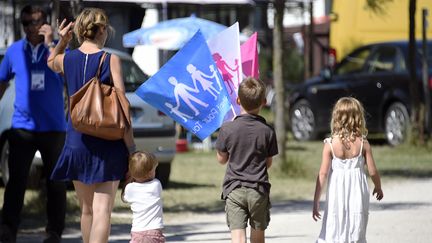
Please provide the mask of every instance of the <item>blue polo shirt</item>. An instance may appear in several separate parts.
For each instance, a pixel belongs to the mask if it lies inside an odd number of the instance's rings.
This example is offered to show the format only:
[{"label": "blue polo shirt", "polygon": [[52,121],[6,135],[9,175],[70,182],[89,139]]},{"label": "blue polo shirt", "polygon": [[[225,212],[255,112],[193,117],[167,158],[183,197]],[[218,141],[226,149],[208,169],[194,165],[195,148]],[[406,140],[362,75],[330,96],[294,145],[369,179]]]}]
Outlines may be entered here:
[{"label": "blue polo shirt", "polygon": [[50,69],[47,65],[47,59],[49,55],[48,48],[43,44],[37,49],[37,53],[32,54],[32,49],[29,42],[24,38],[12,44],[7,50],[4,58],[0,66],[0,82],[8,82],[15,77],[15,92],[14,113],[12,119],[12,127],[18,129],[24,129],[37,132],[56,131],[65,131],[66,125],[64,109],[63,88],[63,80],[61,76]]}]

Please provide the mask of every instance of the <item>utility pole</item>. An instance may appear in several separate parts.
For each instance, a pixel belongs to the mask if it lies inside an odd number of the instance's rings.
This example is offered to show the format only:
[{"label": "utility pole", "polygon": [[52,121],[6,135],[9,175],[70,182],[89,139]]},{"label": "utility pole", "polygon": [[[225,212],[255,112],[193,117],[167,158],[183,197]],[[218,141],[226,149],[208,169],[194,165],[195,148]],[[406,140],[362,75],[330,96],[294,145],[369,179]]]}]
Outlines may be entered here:
[{"label": "utility pole", "polygon": [[314,26],[314,22],[313,17],[314,19],[313,10],[313,5],[314,5],[313,1],[310,1],[309,4],[309,14],[310,18],[309,31],[309,57],[308,59],[309,77],[313,75],[314,71],[314,43],[315,39]]},{"label": "utility pole", "polygon": [[12,13],[13,19],[13,28],[14,36],[13,41],[19,40],[21,37],[21,27],[19,18],[18,20],[16,19],[17,7],[16,1],[10,0],[12,3],[12,7],[13,11]]},{"label": "utility pole", "polygon": [[283,60],[284,56],[283,51],[283,19],[285,8],[285,0],[275,0],[273,3],[274,11],[273,40],[273,74],[275,89],[276,108],[275,111],[275,127],[278,145],[279,153],[277,157],[279,161],[286,162],[286,154],[285,149],[287,136],[286,132],[285,119],[285,112],[287,112],[287,108],[284,106],[285,102],[285,92],[283,74]]},{"label": "utility pole", "polygon": [[417,52],[415,35],[416,23],[415,15],[416,13],[416,6],[417,0],[409,0],[409,6],[408,10],[409,14],[409,34],[408,57],[408,63],[410,82],[409,88],[410,92],[411,114],[411,126],[409,135],[409,139],[411,144],[424,144],[423,129],[424,127],[422,122],[420,121],[421,117],[421,104],[419,94],[419,89],[417,76],[416,69],[416,52]]},{"label": "utility pole", "polygon": [[425,105],[424,120],[425,127],[425,131],[429,134],[431,133],[430,114],[431,104],[430,95],[430,91],[428,85],[429,76],[428,71],[428,55],[427,36],[428,20],[427,22],[428,10],[424,8],[422,11],[422,54],[423,52],[422,61],[422,70],[423,92]]},{"label": "utility pole", "polygon": [[[52,0],[51,5],[52,3],[51,10],[51,15],[50,24],[55,30],[57,27],[57,20],[62,21],[60,20],[59,19],[60,4],[59,0]],[[56,31],[54,31],[54,34],[57,35]],[[57,37],[56,35],[55,37]]]}]

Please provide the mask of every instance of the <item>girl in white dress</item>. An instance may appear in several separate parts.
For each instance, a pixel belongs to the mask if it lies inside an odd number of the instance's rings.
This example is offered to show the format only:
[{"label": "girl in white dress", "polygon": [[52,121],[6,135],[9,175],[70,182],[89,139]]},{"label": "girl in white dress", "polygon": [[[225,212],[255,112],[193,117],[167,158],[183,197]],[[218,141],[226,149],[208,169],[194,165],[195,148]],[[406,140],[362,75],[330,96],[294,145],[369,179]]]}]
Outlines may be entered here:
[{"label": "girl in white dress", "polygon": [[337,101],[333,109],[331,124],[331,137],[324,140],[324,146],[322,156],[322,161],[316,183],[313,211],[313,219],[316,221],[322,217],[319,211],[319,202],[322,189],[328,177],[328,185],[321,232],[316,243],[358,243],[366,243],[366,229],[368,220],[369,204],[369,191],[367,178],[364,169],[366,164],[370,176],[375,187],[373,191],[372,195],[376,195],[376,200],[381,200],[383,196],[380,179],[373,157],[370,145],[366,139],[367,132],[364,115],[364,109],[361,104],[357,99],[350,97],[343,97]]},{"label": "girl in white dress", "polygon": [[160,181],[155,178],[155,172],[158,162],[156,158],[152,153],[137,151],[130,156],[129,161],[129,166],[128,177],[125,183],[122,193],[122,197],[123,201],[129,203],[133,214],[131,232],[131,238],[130,243],[165,243],[165,238],[162,232],[163,226],[163,208],[161,195],[162,191],[162,187]]}]

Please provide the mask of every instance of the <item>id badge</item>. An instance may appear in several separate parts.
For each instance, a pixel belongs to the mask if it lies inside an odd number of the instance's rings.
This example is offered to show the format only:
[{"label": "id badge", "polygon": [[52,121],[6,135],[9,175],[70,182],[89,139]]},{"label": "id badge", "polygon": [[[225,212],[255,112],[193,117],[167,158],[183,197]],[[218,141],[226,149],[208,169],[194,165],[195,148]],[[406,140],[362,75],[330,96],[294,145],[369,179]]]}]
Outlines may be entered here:
[{"label": "id badge", "polygon": [[45,88],[45,72],[43,71],[32,71],[31,74],[31,90],[34,91],[43,91]]}]

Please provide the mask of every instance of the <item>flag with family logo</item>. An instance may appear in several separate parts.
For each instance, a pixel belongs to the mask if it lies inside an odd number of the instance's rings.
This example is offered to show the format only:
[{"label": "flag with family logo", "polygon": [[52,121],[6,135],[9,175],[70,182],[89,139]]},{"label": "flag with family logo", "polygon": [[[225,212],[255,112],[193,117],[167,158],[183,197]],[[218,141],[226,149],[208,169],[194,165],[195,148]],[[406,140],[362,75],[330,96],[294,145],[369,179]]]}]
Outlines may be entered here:
[{"label": "flag with family logo", "polygon": [[136,90],[136,94],[152,106],[168,115],[202,140],[203,140],[220,127],[226,114],[230,109],[231,105],[228,93],[224,87],[223,80],[215,65],[208,47],[202,34],[199,30],[183,48],[176,53],[159,71],[144,83]]},{"label": "flag with family logo", "polygon": [[218,69],[222,76],[224,84],[229,94],[232,106],[231,111],[227,113],[225,120],[232,120],[235,116],[240,114],[241,111],[239,106],[236,101],[238,96],[238,87],[243,78],[242,75],[242,71],[239,35],[239,26],[237,21],[235,24],[220,32],[215,36],[208,40],[208,45]]}]

